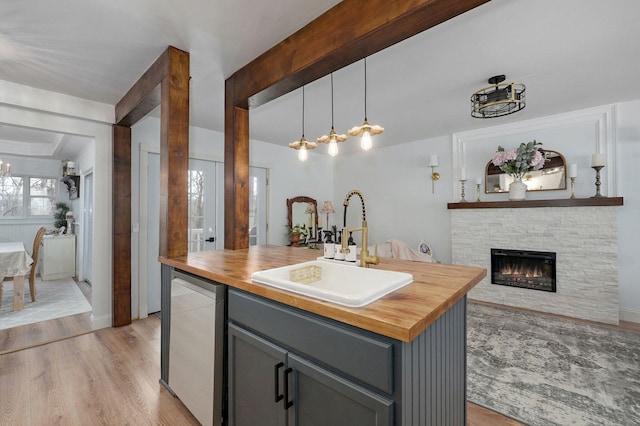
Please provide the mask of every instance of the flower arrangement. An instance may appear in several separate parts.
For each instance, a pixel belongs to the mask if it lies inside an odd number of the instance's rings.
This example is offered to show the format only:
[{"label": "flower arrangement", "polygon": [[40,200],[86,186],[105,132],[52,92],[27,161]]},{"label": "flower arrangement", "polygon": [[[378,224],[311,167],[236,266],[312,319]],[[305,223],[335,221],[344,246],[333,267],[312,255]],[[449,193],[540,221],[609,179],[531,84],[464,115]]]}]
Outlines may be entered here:
[{"label": "flower arrangement", "polygon": [[307,229],[305,224],[301,225],[300,224],[296,224],[291,228],[291,232],[292,234],[296,233],[300,234],[300,237],[305,240],[308,235],[308,229]]},{"label": "flower arrangement", "polygon": [[538,147],[543,144],[534,140],[527,143],[521,143],[518,148],[505,151],[502,146],[498,146],[498,149],[492,160],[493,164],[498,167],[504,172],[510,175],[517,180],[522,179],[528,171],[539,170],[544,166],[545,159]]}]

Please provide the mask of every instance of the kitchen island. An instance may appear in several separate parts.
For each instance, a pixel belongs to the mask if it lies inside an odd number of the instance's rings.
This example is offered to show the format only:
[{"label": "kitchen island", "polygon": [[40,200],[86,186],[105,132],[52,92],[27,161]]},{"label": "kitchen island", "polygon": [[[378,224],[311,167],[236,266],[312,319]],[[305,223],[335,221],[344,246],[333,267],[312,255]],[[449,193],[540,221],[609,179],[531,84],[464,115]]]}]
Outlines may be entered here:
[{"label": "kitchen island", "polygon": [[[184,257],[160,260],[163,264],[163,299],[170,293],[169,276],[173,268],[228,286],[229,292],[227,317],[228,397],[227,422],[241,426],[261,418],[261,424],[297,424],[320,414],[333,424],[418,425],[438,424],[465,425],[466,418],[466,293],[486,276],[486,269],[385,259],[373,268],[412,273],[414,279],[412,283],[364,307],[350,308],[310,298],[252,282],[251,274],[257,271],[314,260],[321,252],[304,248],[261,246],[243,250],[194,253]],[[263,401],[257,396],[265,393],[267,397]],[[163,332],[171,325],[163,322]],[[163,302],[163,313],[168,305]],[[163,379],[169,376],[163,371]]]}]

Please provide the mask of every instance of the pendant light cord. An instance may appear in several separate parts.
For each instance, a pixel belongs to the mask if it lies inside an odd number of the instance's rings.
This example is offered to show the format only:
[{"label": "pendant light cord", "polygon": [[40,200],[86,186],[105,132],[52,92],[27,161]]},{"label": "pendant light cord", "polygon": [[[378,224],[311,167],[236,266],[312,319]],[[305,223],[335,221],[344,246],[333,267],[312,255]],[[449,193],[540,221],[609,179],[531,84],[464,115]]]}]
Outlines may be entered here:
[{"label": "pendant light cord", "polygon": [[366,60],[366,56],[364,59],[364,107],[365,117],[365,121],[367,121],[367,73]]},{"label": "pendant light cord", "polygon": [[305,126],[305,93],[304,86],[302,86],[302,137],[304,140]]},{"label": "pendant light cord", "polygon": [[331,82],[331,115],[332,129],[334,129],[334,93],[333,82],[333,74],[332,72],[330,76]]}]

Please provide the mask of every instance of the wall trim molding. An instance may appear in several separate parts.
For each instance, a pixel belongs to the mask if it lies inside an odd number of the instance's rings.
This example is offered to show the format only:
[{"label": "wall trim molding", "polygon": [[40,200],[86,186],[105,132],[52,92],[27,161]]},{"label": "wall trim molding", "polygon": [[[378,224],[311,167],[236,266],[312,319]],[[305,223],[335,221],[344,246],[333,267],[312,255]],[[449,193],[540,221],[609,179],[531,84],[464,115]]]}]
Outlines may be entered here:
[{"label": "wall trim molding", "polygon": [[[546,130],[559,129],[577,125],[593,125],[596,146],[593,152],[605,153],[607,157],[607,165],[602,171],[604,183],[607,187],[608,196],[615,197],[618,193],[618,170],[616,166],[617,153],[616,134],[616,103],[592,108],[563,113],[468,131],[455,133],[452,136],[452,170],[458,170],[472,161],[465,156],[468,144],[478,143],[483,140],[506,136],[514,136],[542,129]],[[452,183],[453,199],[458,199],[460,194],[459,181],[453,178]]]}]

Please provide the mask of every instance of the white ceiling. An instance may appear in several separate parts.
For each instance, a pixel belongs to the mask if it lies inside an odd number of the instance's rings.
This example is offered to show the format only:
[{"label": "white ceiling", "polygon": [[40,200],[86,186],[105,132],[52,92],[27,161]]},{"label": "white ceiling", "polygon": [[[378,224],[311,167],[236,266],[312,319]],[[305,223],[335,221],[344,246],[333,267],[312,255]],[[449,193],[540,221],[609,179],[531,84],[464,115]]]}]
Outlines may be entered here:
[{"label": "white ceiling", "polygon": [[[385,126],[385,133],[374,138],[374,145],[389,145],[566,111],[640,98],[640,25],[640,2],[636,0],[495,0],[368,58],[368,122]],[[189,0],[185,2],[149,0],[58,0],[0,1],[0,79],[114,105],[169,45],[191,52],[191,125],[213,130],[223,131],[224,79],[247,63],[336,4],[337,0],[262,0]],[[300,89],[251,111],[251,138],[284,145],[301,137],[301,93]],[[498,119],[480,120],[471,118],[469,96],[486,85],[488,77],[505,73],[508,80],[527,84],[527,107],[521,112]],[[343,133],[364,120],[363,61],[334,72],[334,112],[336,132]],[[77,143],[74,137],[1,125],[0,130],[0,153],[65,158]],[[329,77],[325,77],[306,86],[306,139],[311,140],[329,132],[331,121]],[[356,149],[348,141],[339,146],[344,150]]]}]

